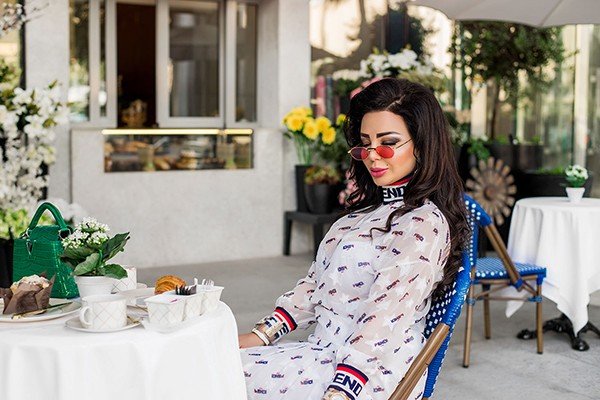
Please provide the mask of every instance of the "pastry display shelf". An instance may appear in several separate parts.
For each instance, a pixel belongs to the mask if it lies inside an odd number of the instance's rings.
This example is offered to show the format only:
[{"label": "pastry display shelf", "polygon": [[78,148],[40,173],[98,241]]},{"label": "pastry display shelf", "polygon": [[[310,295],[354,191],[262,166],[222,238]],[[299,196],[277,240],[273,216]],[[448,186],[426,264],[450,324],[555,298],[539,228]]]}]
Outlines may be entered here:
[{"label": "pastry display shelf", "polygon": [[146,172],[176,170],[229,169],[247,169],[253,167],[253,129],[244,128],[222,129],[209,129],[142,128],[138,129],[125,128],[121,129],[104,129],[102,132],[104,140],[104,172],[116,172],[135,171]]}]

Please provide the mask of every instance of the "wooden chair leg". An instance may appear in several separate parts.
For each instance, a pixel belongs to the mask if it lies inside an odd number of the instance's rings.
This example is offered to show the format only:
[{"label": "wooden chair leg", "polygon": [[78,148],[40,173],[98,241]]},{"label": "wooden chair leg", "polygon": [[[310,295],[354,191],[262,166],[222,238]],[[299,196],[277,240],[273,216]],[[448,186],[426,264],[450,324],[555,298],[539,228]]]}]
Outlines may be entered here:
[{"label": "wooden chair leg", "polygon": [[[484,310],[484,334],[486,339],[490,339],[491,337],[491,329],[490,308],[490,304],[489,297],[486,295],[483,300]],[[490,289],[490,285],[482,285],[483,290],[486,291]]]},{"label": "wooden chair leg", "polygon": [[537,350],[538,354],[543,354],[543,338],[542,315],[542,300],[541,302],[542,297],[541,284],[537,283],[536,292],[539,300],[536,304],[536,314],[537,346]]},{"label": "wooden chair leg", "polygon": [[470,361],[470,346],[472,330],[472,321],[474,304],[473,293],[473,285],[471,285],[468,294],[466,302],[466,323],[464,343],[463,363],[463,367],[468,368]]}]

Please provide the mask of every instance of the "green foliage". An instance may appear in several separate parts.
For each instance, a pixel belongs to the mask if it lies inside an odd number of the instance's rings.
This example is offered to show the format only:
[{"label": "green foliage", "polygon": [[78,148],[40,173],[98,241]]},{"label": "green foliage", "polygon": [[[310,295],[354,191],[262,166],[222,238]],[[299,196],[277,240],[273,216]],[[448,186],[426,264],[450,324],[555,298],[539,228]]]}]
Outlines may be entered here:
[{"label": "green foliage", "polygon": [[0,58],[0,83],[4,84],[7,88],[11,90],[18,86],[19,80],[19,75],[15,66],[7,63],[5,59]]},{"label": "green foliage", "polygon": [[[23,209],[13,210],[4,210],[0,209],[0,239],[13,239],[22,233],[25,232],[30,222],[31,218],[27,210]],[[42,225],[46,225],[54,223],[54,219],[43,213],[38,224]]]},{"label": "green foliage", "polygon": [[560,28],[536,28],[520,24],[505,22],[486,21],[484,22],[462,22],[458,24],[460,32],[454,39],[453,43],[455,54],[461,55],[454,61],[457,67],[466,67],[465,72],[469,78],[481,77],[484,81],[493,80],[510,94],[515,94],[518,87],[520,71],[525,71],[530,83],[537,83],[543,85],[549,83],[546,76],[542,73],[542,68],[551,62],[560,63],[564,60],[564,49],[560,34]]},{"label": "green foliage", "polygon": [[560,65],[565,58],[565,52],[561,37],[561,28],[536,28],[515,23],[488,21],[477,21],[475,22],[461,22],[457,24],[450,50],[454,53],[454,66],[463,69],[465,75],[475,82],[483,82],[494,81],[496,89],[492,114],[492,124],[490,135],[494,138],[495,122],[501,89],[505,91],[511,100],[515,100],[519,93],[519,77],[523,72],[527,77],[529,85],[533,91],[538,92],[548,89],[551,81],[542,69],[553,62]]},{"label": "green foliage", "polygon": [[468,142],[468,153],[475,155],[478,160],[487,160],[491,155],[489,150],[486,146],[486,140],[479,138],[474,138],[476,139],[471,138]]},{"label": "green foliage", "polygon": [[317,152],[318,158],[326,163],[329,163],[343,170],[348,169],[350,160],[347,151],[348,153],[349,148],[344,135],[342,125],[335,125],[336,133],[334,142],[330,144],[324,144],[321,139],[317,146]]},{"label": "green foliage", "polygon": [[540,145],[542,144],[542,140],[541,135],[535,135],[531,137],[530,142],[531,144],[536,145]]},{"label": "green foliage", "polygon": [[563,175],[565,172],[565,167],[564,167],[558,166],[560,167],[548,168],[541,168],[536,170],[535,173],[545,175]]},{"label": "green foliage", "polygon": [[501,135],[503,136],[499,136],[494,140],[497,144],[506,145],[510,144],[510,141],[507,135]]},{"label": "green foliage", "polygon": [[341,97],[349,97],[350,93],[354,90],[359,87],[363,80],[340,79],[336,79],[334,83],[334,93]]},{"label": "green foliage", "polygon": [[317,165],[311,167],[307,169],[304,180],[306,184],[310,185],[323,184],[335,185],[341,182],[341,175],[337,169],[328,165],[324,166]]},{"label": "green foliage", "polygon": [[122,251],[123,251],[126,244],[129,239],[129,233],[121,233],[105,241],[99,246],[88,242],[84,245],[73,247],[65,246],[61,259],[73,268],[73,275],[80,276],[80,275],[93,276],[105,276],[118,279],[126,277],[127,273],[123,267],[117,264],[107,264],[108,261]]}]

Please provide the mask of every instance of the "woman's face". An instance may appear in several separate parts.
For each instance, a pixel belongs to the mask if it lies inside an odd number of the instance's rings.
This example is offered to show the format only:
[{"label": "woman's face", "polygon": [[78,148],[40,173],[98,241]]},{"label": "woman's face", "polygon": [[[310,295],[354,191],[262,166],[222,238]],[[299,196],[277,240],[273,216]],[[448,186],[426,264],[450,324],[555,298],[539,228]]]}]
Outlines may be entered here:
[{"label": "woman's face", "polygon": [[[403,118],[389,111],[378,111],[365,114],[361,123],[361,138],[363,146],[371,149],[367,158],[363,160],[365,166],[372,176],[374,183],[378,186],[383,186],[392,184],[411,173],[416,168],[416,159],[414,153],[414,144],[408,130]],[[391,158],[383,158],[373,149],[381,145],[388,145],[395,149],[394,154]]]}]

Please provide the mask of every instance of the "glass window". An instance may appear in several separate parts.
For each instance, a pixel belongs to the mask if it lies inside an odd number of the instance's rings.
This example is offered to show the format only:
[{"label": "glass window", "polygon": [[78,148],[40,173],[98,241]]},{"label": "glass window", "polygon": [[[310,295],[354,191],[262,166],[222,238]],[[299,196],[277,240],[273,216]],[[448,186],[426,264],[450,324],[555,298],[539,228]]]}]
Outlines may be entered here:
[{"label": "glass window", "polygon": [[88,121],[90,116],[90,87],[89,64],[89,4],[88,0],[70,0],[70,74],[69,81],[68,100],[70,107],[70,114],[72,122],[79,122]]},{"label": "glass window", "polygon": [[256,121],[256,80],[257,50],[257,6],[254,4],[237,4],[236,22],[236,90],[235,121]]},{"label": "glass window", "polygon": [[170,115],[174,117],[216,117],[220,116],[219,101],[219,83],[220,73],[219,68],[220,40],[219,3],[204,1],[169,1],[169,67],[170,71],[169,94]]},{"label": "glass window", "polygon": [[[521,85],[520,90],[525,94],[535,92],[519,100],[523,111],[523,128],[516,130],[520,123],[516,127],[513,123],[507,124],[507,132],[516,132],[516,137],[522,142],[534,142],[541,141],[544,145],[543,168],[565,167],[571,163],[573,145],[574,99],[575,59],[572,55],[576,53],[576,26],[565,26],[562,31],[562,39],[565,52],[568,55],[560,65],[553,64],[546,67],[543,72],[551,79],[551,86],[546,90],[530,90],[527,84]],[[514,114],[510,117],[514,120]]]}]

